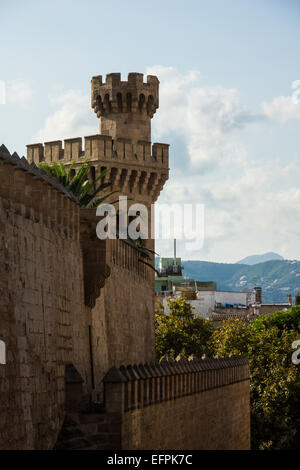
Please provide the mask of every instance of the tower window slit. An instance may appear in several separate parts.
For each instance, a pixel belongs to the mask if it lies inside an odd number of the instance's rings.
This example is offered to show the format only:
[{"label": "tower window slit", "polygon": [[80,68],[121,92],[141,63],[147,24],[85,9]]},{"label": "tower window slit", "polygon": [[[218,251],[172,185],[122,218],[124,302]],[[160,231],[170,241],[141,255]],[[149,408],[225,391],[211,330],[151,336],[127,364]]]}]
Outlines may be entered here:
[{"label": "tower window slit", "polygon": [[120,114],[123,110],[122,95],[123,94],[119,93],[117,95],[117,102],[118,112],[120,112]]},{"label": "tower window slit", "polygon": [[132,97],[131,93],[127,93],[127,97],[126,95],[127,101],[127,112],[131,112],[132,110]]}]

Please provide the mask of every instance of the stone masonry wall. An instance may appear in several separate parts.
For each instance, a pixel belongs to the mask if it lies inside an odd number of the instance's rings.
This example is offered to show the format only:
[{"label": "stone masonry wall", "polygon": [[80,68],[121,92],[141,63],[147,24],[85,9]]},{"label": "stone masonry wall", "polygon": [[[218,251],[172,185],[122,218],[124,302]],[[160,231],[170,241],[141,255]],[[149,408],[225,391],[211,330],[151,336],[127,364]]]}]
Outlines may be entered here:
[{"label": "stone masonry wall", "polygon": [[[247,357],[237,356],[223,359],[196,359],[173,361],[166,359],[157,364],[149,363],[111,369],[104,378],[105,398],[105,409],[97,415],[73,415],[73,429],[85,440],[80,445],[98,449],[147,450],[185,449],[194,450],[242,450],[250,448],[250,405],[249,366]],[[69,441],[60,444],[64,447],[75,445]],[[94,425],[86,427],[82,426],[84,421]]]},{"label": "stone masonry wall", "polygon": [[0,160],[0,173],[1,179],[0,196],[0,337],[6,344],[8,364],[0,366],[0,449],[45,449],[53,447],[64,418],[65,394],[65,364],[70,361],[75,363],[86,382],[90,382],[88,365],[87,330],[83,299],[82,260],[80,255],[79,232],[79,206],[44,180],[21,168],[20,158],[15,167],[13,160]]},{"label": "stone masonry wall", "polygon": [[122,449],[160,449],[165,450],[170,449],[181,450],[250,450],[249,405],[249,381],[244,381],[204,392],[197,396],[193,395],[187,396],[124,414],[122,429]]},{"label": "stone masonry wall", "polygon": [[69,139],[64,141],[64,149],[62,141],[56,141],[27,145],[27,157],[29,162],[37,164],[45,162],[49,164],[53,162],[64,163],[67,167],[72,164],[74,172],[78,171],[82,163],[87,159],[91,162],[95,171],[95,177],[99,176],[100,172],[106,168],[111,170],[110,174],[103,178],[103,182],[110,180],[113,190],[120,189],[123,194],[127,194],[131,199],[151,205],[157,199],[169,175],[169,145],[160,143],[154,143],[151,149],[151,142],[134,144],[131,140],[118,139],[112,140],[111,136],[97,135],[85,137],[84,152],[82,148],[82,138]]},{"label": "stone masonry wall", "polygon": [[164,359],[160,364],[147,363],[117,368],[113,367],[104,378],[104,386],[105,406],[94,410],[70,411],[67,415],[55,449],[130,450],[248,450],[250,446],[250,418],[249,367],[247,357],[236,356],[231,358],[217,359],[196,359],[172,361]]},{"label": "stone masonry wall", "polygon": [[[250,412],[249,367],[247,358],[238,356],[226,359],[215,359],[186,361],[182,360],[177,363],[166,361],[158,365],[147,364],[111,370],[104,380],[107,411],[112,417],[120,415],[120,440],[122,450],[146,449],[232,450],[246,450],[250,448]],[[112,429],[116,434],[116,425]]]},{"label": "stone masonry wall", "polygon": [[33,449],[45,449],[53,447],[64,419],[66,406],[65,393],[65,365],[71,362],[83,380],[84,396],[88,395],[93,388],[101,390],[101,381],[109,368],[124,363],[153,360],[154,356],[153,321],[153,290],[154,281],[153,272],[139,261],[140,255],[136,248],[122,240],[102,241],[97,239],[95,231],[96,225],[90,222],[91,211],[83,211],[64,188],[19,157],[10,155],[6,149],[1,146],[0,159],[0,174],[2,183],[0,189],[0,294],[0,339],[5,342],[7,351],[7,364],[0,367],[0,448]]},{"label": "stone masonry wall", "polygon": [[154,342],[154,271],[139,261],[141,257],[136,249],[129,244],[121,240],[106,240],[106,258],[110,273],[92,311],[94,363],[96,381],[97,385],[103,378],[105,374],[111,367],[138,362],[154,361],[155,357]]}]

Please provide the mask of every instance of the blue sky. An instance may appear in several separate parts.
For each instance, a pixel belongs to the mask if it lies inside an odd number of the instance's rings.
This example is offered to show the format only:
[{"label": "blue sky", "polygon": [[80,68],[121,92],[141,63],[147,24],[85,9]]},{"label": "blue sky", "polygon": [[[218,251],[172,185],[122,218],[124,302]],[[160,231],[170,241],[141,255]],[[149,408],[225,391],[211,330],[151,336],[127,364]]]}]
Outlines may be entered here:
[{"label": "blue sky", "polygon": [[[125,79],[127,72],[155,72],[161,81],[160,108],[153,120],[153,139],[171,143],[171,177],[161,197],[161,202],[197,202],[205,205],[205,241],[203,247],[190,252],[179,242],[178,252],[185,258],[231,262],[250,254],[275,251],[288,258],[297,258],[300,247],[300,153],[299,136],[300,104],[292,100],[292,83],[300,79],[299,38],[300,4],[298,0],[207,0],[113,1],[11,1],[0,0],[0,78],[6,85],[6,104],[0,105],[0,140],[12,151],[24,154],[26,143],[97,133],[98,124],[89,102],[90,78],[94,75],[120,71]],[[161,254],[170,255],[173,243],[158,242],[157,247]]]}]

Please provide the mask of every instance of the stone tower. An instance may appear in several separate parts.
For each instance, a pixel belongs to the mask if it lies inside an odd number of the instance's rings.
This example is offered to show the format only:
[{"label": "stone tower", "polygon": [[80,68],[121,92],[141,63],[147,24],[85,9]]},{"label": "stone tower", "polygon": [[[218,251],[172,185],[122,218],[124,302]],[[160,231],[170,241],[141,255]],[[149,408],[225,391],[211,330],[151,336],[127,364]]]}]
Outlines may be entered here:
[{"label": "stone tower", "polygon": [[151,119],[159,105],[158,96],[159,82],[156,76],[147,76],[147,83],[143,83],[143,74],[131,73],[128,76],[128,81],[122,83],[120,74],[115,73],[107,75],[105,84],[102,81],[102,76],[93,77],[91,94],[92,102],[92,106],[95,112],[100,119],[100,134],[105,135],[109,135],[114,139],[121,138],[130,139],[134,142],[147,143],[151,141]]},{"label": "stone tower", "polygon": [[108,168],[112,171],[106,177],[112,184],[111,190],[120,190],[120,194],[129,196],[131,204],[135,202],[143,203],[148,207],[156,201],[169,175],[169,145],[160,143],[151,144],[151,119],[159,105],[159,81],[157,77],[148,75],[145,83],[143,74],[135,73],[129,73],[127,81],[122,81],[119,73],[107,74],[105,83],[100,76],[92,77],[91,103],[95,112],[100,119],[100,129],[99,134],[84,137],[84,151],[81,137],[64,140],[64,148],[61,140],[29,145],[27,147],[27,157],[29,161],[37,164],[41,162],[53,163],[54,161],[61,162],[68,166],[75,160],[74,171],[76,172],[80,165],[85,159],[89,159],[93,164],[91,177],[95,178],[103,169]]}]

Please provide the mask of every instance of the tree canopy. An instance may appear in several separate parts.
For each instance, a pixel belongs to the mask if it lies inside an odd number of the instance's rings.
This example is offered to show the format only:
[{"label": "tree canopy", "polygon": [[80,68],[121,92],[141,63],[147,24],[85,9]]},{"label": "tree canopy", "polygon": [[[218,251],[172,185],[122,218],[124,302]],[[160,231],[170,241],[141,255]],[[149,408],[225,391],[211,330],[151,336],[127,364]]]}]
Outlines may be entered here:
[{"label": "tree canopy", "polygon": [[169,302],[170,314],[163,313],[161,304],[155,316],[156,350],[158,358],[165,354],[175,357],[180,353],[186,356],[193,354],[200,357],[204,354],[213,357],[227,357],[233,355],[245,354],[249,357],[250,371],[251,423],[251,433],[252,449],[300,449],[300,380],[299,367],[292,362],[293,342],[300,339],[300,307],[296,306],[286,311],[282,311],[269,315],[260,316],[250,324],[238,319],[225,321],[220,328],[214,329],[209,322],[201,319],[194,315],[190,304],[183,298]]},{"label": "tree canopy", "polygon": [[163,310],[163,306],[160,304],[158,309],[155,314],[155,329],[156,333],[155,340],[157,358],[159,359],[166,354],[174,358],[179,354],[187,357],[192,354],[200,357],[207,352],[207,344],[212,334],[213,329],[210,323],[193,314],[193,308],[184,298],[174,300],[169,300],[168,305],[171,313],[165,314]]}]

